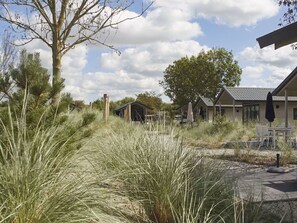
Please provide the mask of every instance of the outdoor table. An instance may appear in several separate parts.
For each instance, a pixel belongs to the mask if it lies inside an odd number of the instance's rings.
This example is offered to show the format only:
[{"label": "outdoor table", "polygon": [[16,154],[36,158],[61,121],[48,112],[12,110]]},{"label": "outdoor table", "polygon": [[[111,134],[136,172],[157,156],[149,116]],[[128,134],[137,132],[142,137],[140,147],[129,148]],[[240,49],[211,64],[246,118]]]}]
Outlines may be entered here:
[{"label": "outdoor table", "polygon": [[273,140],[273,147],[275,150],[275,146],[276,134],[280,133],[284,133],[283,134],[286,138],[287,136],[291,137],[292,131],[293,129],[291,127],[285,128],[287,127],[268,127],[268,132],[269,130],[272,134]]}]

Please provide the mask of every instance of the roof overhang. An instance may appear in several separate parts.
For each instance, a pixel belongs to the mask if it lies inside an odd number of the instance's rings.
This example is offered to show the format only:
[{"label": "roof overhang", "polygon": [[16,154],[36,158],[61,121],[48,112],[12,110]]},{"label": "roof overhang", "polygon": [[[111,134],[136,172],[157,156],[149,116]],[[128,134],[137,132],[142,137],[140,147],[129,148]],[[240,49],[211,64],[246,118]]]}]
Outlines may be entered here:
[{"label": "roof overhang", "polygon": [[219,93],[215,101],[215,104],[227,105],[231,105],[232,104],[233,106],[233,102],[235,102],[235,104],[239,104],[239,102],[238,101],[233,101],[235,100],[233,96],[230,93],[224,86]]},{"label": "roof overhang", "polygon": [[284,80],[284,81],[280,83],[278,87],[272,92],[273,95],[278,96],[285,96],[285,91],[287,91],[287,96],[297,96],[297,66]]},{"label": "roof overhang", "polygon": [[297,22],[295,22],[291,24],[274,31],[258,38],[257,39],[258,42],[260,46],[260,48],[263,48],[270,45],[274,44],[275,48],[275,49],[297,42],[297,31],[296,33],[297,27]]}]

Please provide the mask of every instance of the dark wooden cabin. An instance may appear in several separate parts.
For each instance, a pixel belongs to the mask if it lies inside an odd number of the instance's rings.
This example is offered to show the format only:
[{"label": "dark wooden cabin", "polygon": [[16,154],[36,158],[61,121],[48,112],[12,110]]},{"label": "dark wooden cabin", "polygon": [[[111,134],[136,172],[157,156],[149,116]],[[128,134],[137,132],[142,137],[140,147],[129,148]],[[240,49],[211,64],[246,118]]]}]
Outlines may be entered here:
[{"label": "dark wooden cabin", "polygon": [[[145,120],[146,115],[152,114],[151,113],[151,108],[150,108],[142,103],[137,101],[133,101],[135,102],[128,103],[121,106],[114,110],[113,113],[118,116],[125,119],[126,121],[139,122],[143,123]],[[130,116],[129,114],[130,112]]]}]

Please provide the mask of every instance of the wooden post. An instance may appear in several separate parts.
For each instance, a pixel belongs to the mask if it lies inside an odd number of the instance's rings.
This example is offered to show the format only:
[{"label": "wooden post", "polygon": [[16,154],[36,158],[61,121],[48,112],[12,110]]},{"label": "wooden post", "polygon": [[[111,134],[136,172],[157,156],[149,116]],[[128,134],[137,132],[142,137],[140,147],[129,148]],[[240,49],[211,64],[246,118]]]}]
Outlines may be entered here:
[{"label": "wooden post", "polygon": [[[286,130],[288,127],[288,123],[289,125],[288,120],[288,96],[287,89],[285,89],[285,126]],[[289,132],[285,131],[285,142],[289,141],[288,140],[288,133]]]},{"label": "wooden post", "polygon": [[129,123],[133,123],[132,122],[131,114],[132,116],[131,111],[131,104],[130,102],[124,110],[124,120]]},{"label": "wooden post", "polygon": [[109,115],[109,98],[107,94],[104,94],[103,101],[103,118],[105,121],[106,122],[107,122]]},{"label": "wooden post", "polygon": [[131,123],[132,123],[132,121],[131,114],[132,116],[131,111],[131,103],[129,103],[128,106],[128,122]]},{"label": "wooden post", "polygon": [[235,120],[235,100],[233,98],[233,123]]}]

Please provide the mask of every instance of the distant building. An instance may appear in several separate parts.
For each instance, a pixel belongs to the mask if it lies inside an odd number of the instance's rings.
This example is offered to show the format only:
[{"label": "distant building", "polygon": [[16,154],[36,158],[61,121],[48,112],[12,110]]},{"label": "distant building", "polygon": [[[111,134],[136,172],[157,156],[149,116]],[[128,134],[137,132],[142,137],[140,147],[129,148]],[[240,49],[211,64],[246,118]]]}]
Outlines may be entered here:
[{"label": "distant building", "polygon": [[[211,122],[213,119],[213,108],[214,110],[213,102],[208,98],[201,96],[199,96],[195,107],[198,112],[197,113],[199,118],[203,120]],[[224,116],[229,119],[232,120],[237,120],[241,121],[242,119],[242,105],[235,105],[235,114],[233,117],[233,105],[231,104],[216,104],[215,109],[216,109],[215,114]]]},{"label": "distant building", "polygon": [[[233,109],[233,115],[236,115],[236,106],[241,105],[242,107],[242,122],[249,122],[251,121],[263,123],[269,123],[265,118],[265,114],[266,100],[268,92],[273,92],[275,88],[263,88],[241,87],[224,87],[220,92],[215,101],[216,105],[221,104],[228,104],[232,105]],[[281,96],[273,96],[274,109],[276,118],[279,119],[285,119],[285,97]],[[289,116],[291,120],[294,118],[293,115],[294,108],[297,108],[297,97],[288,97],[288,104]]]},{"label": "distant building", "polygon": [[146,115],[152,114],[151,113],[152,109],[138,101],[133,101],[135,102],[128,103],[121,106],[114,110],[113,113],[118,116],[125,119],[126,121],[131,122],[139,122],[143,123],[145,120]]}]

